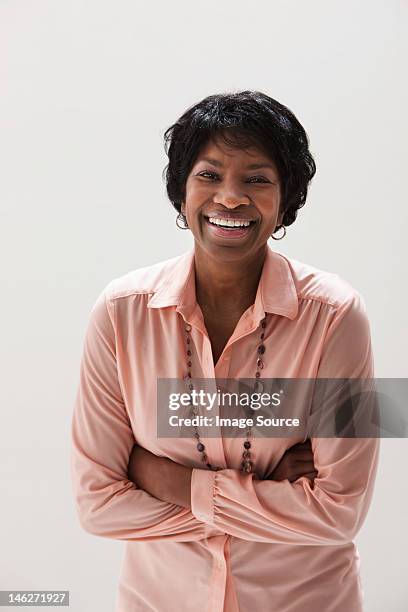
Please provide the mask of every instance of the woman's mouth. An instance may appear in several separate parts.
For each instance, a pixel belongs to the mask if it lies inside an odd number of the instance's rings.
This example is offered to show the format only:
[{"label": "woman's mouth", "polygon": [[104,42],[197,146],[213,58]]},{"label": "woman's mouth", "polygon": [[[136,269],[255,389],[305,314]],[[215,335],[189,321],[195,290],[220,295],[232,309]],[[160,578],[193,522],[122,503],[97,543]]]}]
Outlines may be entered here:
[{"label": "woman's mouth", "polygon": [[206,224],[213,235],[222,237],[233,238],[240,238],[248,235],[251,231],[256,222],[254,220],[248,221],[227,219],[211,218],[204,216]]}]

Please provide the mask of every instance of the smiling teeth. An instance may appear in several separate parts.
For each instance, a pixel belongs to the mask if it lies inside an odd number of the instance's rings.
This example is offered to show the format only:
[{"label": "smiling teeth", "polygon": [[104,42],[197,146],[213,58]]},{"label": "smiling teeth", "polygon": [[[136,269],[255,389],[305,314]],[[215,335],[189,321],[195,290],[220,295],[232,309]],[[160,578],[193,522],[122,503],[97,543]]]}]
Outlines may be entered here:
[{"label": "smiling teeth", "polygon": [[237,220],[227,219],[213,218],[209,217],[209,222],[214,224],[216,225],[228,227],[248,227],[251,223],[248,221]]}]

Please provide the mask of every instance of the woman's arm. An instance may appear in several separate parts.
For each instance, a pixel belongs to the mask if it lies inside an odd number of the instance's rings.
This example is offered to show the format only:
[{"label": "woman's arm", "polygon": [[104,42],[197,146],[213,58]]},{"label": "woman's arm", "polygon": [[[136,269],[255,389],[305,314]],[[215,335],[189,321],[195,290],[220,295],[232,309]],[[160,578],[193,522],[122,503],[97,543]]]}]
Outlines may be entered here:
[{"label": "woman's arm", "polygon": [[[181,465],[167,458],[157,456],[135,443],[129,459],[128,477],[139,487],[159,499],[191,509],[191,486],[192,468]],[[303,476],[313,482],[317,474],[314,466],[310,440],[304,443],[291,446],[284,454],[281,460],[268,479],[278,481],[287,480],[291,482]]]},{"label": "woman's arm", "polygon": [[129,479],[134,482],[137,486],[158,499],[184,507],[191,510],[191,482],[192,468],[177,463],[167,458],[157,456],[135,443],[129,459],[128,474]]},{"label": "woman's arm", "polygon": [[128,478],[127,472],[130,455],[135,441],[118,380],[114,324],[115,317],[114,300],[109,300],[107,285],[92,308],[86,332],[80,368],[80,378],[71,422],[71,475],[75,504],[81,526],[90,533],[104,537],[123,540],[152,540],[165,539],[177,541],[193,541],[225,533],[218,529],[205,524],[197,519],[188,508],[156,498],[140,488]]},{"label": "woman's arm", "polygon": [[[372,496],[379,455],[379,438],[324,438],[316,437],[311,439],[314,461],[318,475],[312,488],[308,478],[301,478],[293,483],[286,481],[257,480],[253,474],[242,474],[239,470],[225,469],[216,472],[193,468],[191,482],[191,506],[193,514],[200,520],[236,537],[252,541],[313,545],[340,545],[350,542],[359,530],[366,516]],[[353,299],[339,308],[329,328],[316,378],[373,378],[373,360],[369,324],[362,300],[357,292]]]}]

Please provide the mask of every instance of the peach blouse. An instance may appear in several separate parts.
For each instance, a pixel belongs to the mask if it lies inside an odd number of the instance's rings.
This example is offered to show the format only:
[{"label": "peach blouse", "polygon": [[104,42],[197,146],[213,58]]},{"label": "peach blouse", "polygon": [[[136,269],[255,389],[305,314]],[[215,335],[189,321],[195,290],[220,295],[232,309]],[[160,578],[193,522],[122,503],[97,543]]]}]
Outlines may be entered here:
[{"label": "peach blouse", "polygon": [[[244,312],[215,366],[210,342],[195,292],[194,251],[130,272],[107,283],[91,310],[86,331],[71,430],[71,469],[74,497],[80,524],[89,533],[126,542],[117,595],[116,612],[247,612],[254,609],[258,612],[362,612],[363,591],[359,571],[359,555],[353,539],[365,519],[372,496],[379,455],[379,438],[311,438],[314,461],[318,475],[313,484],[304,476],[293,482],[261,479],[277,465],[288,448],[303,438],[254,438],[253,457],[256,473],[240,473],[243,438],[204,438],[210,461],[223,469],[216,472],[205,468],[193,438],[157,438],[156,378],[184,378],[186,365],[184,322],[189,322],[197,378],[252,378],[259,340],[259,325],[266,312],[271,313],[265,331],[265,365],[261,378],[374,378],[369,322],[362,296],[343,278],[275,252],[268,246],[254,304]],[[192,510],[156,499],[127,479],[128,460],[135,441],[150,451],[193,468],[191,486]]]}]

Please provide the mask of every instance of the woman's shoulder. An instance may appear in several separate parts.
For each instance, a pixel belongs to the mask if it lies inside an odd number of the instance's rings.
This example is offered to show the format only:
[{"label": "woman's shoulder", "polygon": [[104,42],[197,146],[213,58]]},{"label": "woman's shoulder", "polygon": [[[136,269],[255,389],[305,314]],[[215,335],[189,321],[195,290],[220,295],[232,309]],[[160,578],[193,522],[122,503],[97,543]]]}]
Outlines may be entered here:
[{"label": "woman's shoulder", "polygon": [[182,263],[189,253],[182,254],[147,265],[135,268],[121,275],[114,278],[105,285],[103,292],[107,299],[112,300],[137,294],[153,294],[165,283],[175,268]]},{"label": "woman's shoulder", "polygon": [[286,265],[289,269],[295,285],[297,294],[299,300],[313,300],[331,305],[336,308],[350,302],[357,300],[363,301],[361,293],[349,281],[336,271],[330,271],[323,268],[279,253],[278,255],[284,259]]}]

